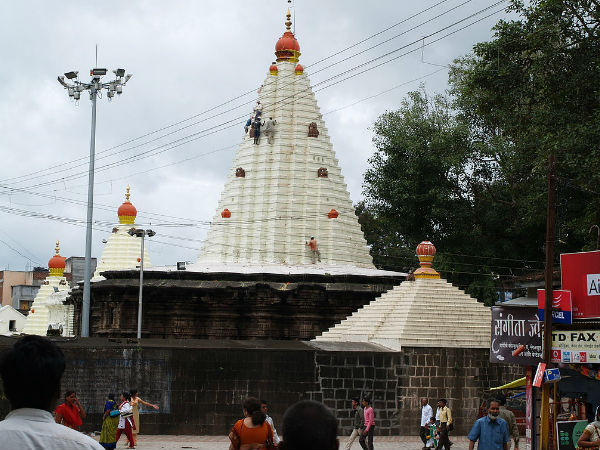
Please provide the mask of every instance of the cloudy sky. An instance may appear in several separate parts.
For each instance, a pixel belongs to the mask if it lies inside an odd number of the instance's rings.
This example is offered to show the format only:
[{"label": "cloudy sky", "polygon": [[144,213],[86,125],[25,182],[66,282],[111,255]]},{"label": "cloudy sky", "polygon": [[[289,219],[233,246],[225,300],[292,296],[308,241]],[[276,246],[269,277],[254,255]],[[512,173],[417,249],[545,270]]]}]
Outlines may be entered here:
[{"label": "cloudy sky", "polygon": [[[55,78],[64,72],[78,70],[83,81],[95,63],[98,45],[98,66],[113,69],[121,66],[134,75],[121,96],[109,102],[105,97],[98,100],[97,139],[93,256],[99,256],[129,183],[132,190],[132,201],[139,211],[138,223],[152,227],[158,234],[148,245],[153,264],[173,264],[177,261],[195,261],[243,132],[243,119],[250,111],[273,58],[274,44],[284,31],[286,0],[238,1],[106,1],[102,2],[25,0],[0,3],[0,238],[0,269],[23,270],[28,264],[45,266],[53,253],[54,241],[60,238],[62,256],[84,255],[91,103],[86,95],[78,104],[70,100]],[[424,83],[427,92],[443,92],[447,87],[447,65],[455,58],[469,53],[475,43],[490,39],[492,25],[507,15],[496,0],[381,0],[366,2],[297,0],[292,10],[302,54],[300,60],[314,87],[316,98],[324,117],[353,202],[361,200],[363,174],[373,151],[371,126],[380,113],[397,108],[407,92]],[[363,74],[344,79],[368,68]]]}]

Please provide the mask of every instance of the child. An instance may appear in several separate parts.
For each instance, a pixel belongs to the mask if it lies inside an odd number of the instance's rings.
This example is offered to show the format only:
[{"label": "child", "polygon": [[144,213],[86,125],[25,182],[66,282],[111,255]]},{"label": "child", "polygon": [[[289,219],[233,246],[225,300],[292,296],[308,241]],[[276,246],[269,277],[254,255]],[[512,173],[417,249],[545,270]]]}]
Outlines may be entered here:
[{"label": "child", "polygon": [[438,435],[435,417],[431,417],[429,423],[428,422],[429,428],[429,435],[427,436],[428,440],[426,444],[427,449],[428,448],[436,448],[438,443]]}]

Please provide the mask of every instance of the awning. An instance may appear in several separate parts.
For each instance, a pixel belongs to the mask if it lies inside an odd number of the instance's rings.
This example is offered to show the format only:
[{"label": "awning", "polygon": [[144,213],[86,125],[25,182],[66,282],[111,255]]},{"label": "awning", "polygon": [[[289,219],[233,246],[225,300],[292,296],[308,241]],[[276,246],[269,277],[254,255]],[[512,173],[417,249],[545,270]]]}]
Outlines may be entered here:
[{"label": "awning", "polygon": [[518,379],[504,385],[497,387],[492,388],[489,390],[498,390],[507,389],[525,386],[526,382],[526,377],[523,377]]}]

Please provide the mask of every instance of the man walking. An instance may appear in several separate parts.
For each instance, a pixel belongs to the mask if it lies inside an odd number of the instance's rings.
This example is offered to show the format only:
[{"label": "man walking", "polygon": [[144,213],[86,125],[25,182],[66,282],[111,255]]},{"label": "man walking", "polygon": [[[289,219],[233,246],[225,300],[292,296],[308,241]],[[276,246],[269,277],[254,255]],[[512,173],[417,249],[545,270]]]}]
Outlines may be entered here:
[{"label": "man walking", "polygon": [[[506,408],[506,395],[501,395],[497,397],[500,404],[499,413],[499,417],[506,421],[509,433],[514,441],[514,449],[518,450],[519,446],[519,432],[514,413]],[[509,441],[508,445],[508,449],[511,450],[511,442]]]},{"label": "man walking", "polygon": [[354,411],[354,415],[353,430],[346,444],[346,450],[350,450],[353,443],[357,437],[361,436],[362,432],[364,428],[364,412],[360,403],[359,398],[352,398],[352,408]]},{"label": "man walking", "polygon": [[[371,399],[368,397],[363,397],[362,404],[364,408],[364,429],[360,437],[359,442],[363,450],[373,450],[373,440],[375,425],[373,408],[371,406]],[[366,442],[365,442],[368,438],[368,446]]]},{"label": "man walking", "polygon": [[444,448],[446,450],[450,450],[450,447],[452,444],[449,439],[449,434],[450,428],[453,428],[452,422],[453,424],[452,414],[450,409],[447,405],[447,399],[440,399],[437,403],[440,415],[439,439],[438,443],[437,450]]},{"label": "man walking", "polygon": [[508,450],[508,445],[510,438],[508,431],[507,424],[503,419],[499,417],[499,409],[500,405],[497,400],[490,400],[488,403],[488,414],[477,420],[468,435],[469,443],[469,450],[474,450],[474,444],[478,441],[478,450]]},{"label": "man walking", "polygon": [[421,398],[421,410],[420,431],[419,435],[424,445],[423,450],[427,450],[427,437],[429,433],[429,422],[433,414],[432,408],[428,403],[428,398]]},{"label": "man walking", "polygon": [[273,441],[276,446],[278,446],[281,441],[281,440],[278,434],[274,425],[273,419],[268,415],[268,408],[267,401],[265,400],[261,400],[261,411],[265,414],[266,418],[265,420],[268,422],[271,427],[273,434]]}]

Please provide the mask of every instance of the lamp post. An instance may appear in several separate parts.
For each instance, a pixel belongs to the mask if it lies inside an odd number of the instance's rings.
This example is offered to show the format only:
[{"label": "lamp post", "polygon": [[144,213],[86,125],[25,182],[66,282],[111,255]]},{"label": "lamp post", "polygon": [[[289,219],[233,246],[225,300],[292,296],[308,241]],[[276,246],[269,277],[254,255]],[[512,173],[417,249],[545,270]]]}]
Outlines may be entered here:
[{"label": "lamp post", "polygon": [[124,69],[117,69],[113,71],[116,77],[112,82],[101,82],[101,78],[108,72],[106,68],[94,68],[89,71],[92,78],[89,83],[79,81],[77,71],[66,72],[63,76],[58,76],[59,83],[67,90],[69,97],[77,101],[81,99],[81,92],[88,91],[92,102],[92,114],[88,184],[86,242],[83,297],[81,327],[81,337],[89,337],[90,295],[91,261],[92,226],[93,210],[93,197],[95,150],[96,112],[96,99],[104,88],[107,92],[107,96],[110,101],[116,94],[121,95],[124,86],[131,77],[131,73],[126,75]]},{"label": "lamp post", "polygon": [[143,285],[144,256],[144,240],[145,236],[152,237],[157,233],[150,229],[146,230],[142,229],[137,229],[132,227],[127,233],[131,236],[136,236],[141,238],[141,247],[140,268],[139,287],[138,310],[137,337],[138,341],[141,337],[142,311]]}]

